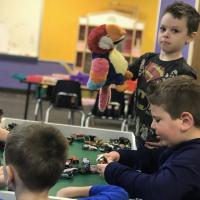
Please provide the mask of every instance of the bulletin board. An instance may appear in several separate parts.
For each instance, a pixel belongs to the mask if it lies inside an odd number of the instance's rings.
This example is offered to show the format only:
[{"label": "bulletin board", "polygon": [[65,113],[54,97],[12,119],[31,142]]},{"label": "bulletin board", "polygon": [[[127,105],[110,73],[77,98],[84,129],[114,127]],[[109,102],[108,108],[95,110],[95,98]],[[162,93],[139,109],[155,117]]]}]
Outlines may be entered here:
[{"label": "bulletin board", "polygon": [[3,55],[17,56],[28,57],[32,57],[37,58],[39,53],[40,35],[42,16],[43,4],[43,0],[0,0],[0,54]]}]

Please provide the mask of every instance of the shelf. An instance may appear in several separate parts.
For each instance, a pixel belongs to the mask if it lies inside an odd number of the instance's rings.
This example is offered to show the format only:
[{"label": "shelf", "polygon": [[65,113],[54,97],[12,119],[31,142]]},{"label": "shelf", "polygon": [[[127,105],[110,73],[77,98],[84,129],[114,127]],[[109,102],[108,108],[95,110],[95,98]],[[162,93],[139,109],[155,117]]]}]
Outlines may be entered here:
[{"label": "shelf", "polygon": [[143,34],[144,27],[144,23],[135,19],[132,15],[126,15],[126,14],[111,10],[107,11],[89,14],[87,16],[79,18],[79,28],[77,44],[75,65],[79,67],[82,67],[85,73],[89,73],[91,64],[91,55],[90,51],[87,47],[87,41],[88,35],[93,28],[102,24],[117,24],[121,26],[127,31],[126,36],[124,40],[115,47],[122,53],[129,63],[132,63],[134,58],[139,57],[141,53],[141,46]]}]

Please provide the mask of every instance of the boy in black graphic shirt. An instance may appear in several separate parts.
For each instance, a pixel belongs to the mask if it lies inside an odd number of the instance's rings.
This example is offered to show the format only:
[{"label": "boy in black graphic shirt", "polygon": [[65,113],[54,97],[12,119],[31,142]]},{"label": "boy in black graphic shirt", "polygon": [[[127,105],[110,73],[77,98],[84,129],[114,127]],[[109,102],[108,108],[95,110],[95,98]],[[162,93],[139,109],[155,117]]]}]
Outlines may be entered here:
[{"label": "boy in black graphic shirt", "polygon": [[187,75],[192,77],[196,80],[196,72],[188,65],[183,57],[182,52],[183,47],[191,42],[194,38],[197,32],[200,20],[200,16],[198,12],[191,6],[185,3],[181,2],[175,2],[167,7],[164,12],[161,21],[158,39],[161,50],[160,54],[152,53],[147,53],[141,56],[136,62],[129,66],[129,70],[133,73],[134,79],[138,79],[138,83],[136,93],[136,99],[134,115],[135,122],[134,123],[135,127],[133,131],[135,132],[136,138],[138,148],[145,146],[150,148],[152,147],[159,146],[159,142],[155,142],[157,138],[156,137],[154,132],[150,127],[152,120],[152,118],[149,107],[149,102],[146,96],[147,88],[152,84],[157,82],[162,81],[168,78],[173,77],[180,75]]}]

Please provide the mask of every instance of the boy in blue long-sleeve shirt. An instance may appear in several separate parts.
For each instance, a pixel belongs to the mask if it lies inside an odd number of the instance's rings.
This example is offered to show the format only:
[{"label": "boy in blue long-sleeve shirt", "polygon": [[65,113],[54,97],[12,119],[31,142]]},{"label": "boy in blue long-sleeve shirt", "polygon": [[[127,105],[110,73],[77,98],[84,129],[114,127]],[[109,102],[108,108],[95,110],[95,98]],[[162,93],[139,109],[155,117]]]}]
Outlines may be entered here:
[{"label": "boy in blue long-sleeve shirt", "polygon": [[151,126],[159,137],[162,144],[169,148],[149,149],[141,149],[137,151],[131,150],[122,150],[118,152],[111,152],[105,155],[109,164],[99,164],[98,169],[101,174],[104,175],[105,179],[109,184],[114,184],[123,187],[129,194],[132,198],[135,197],[145,200],[196,200],[200,200],[200,114],[200,83],[193,79],[186,76],[177,76],[179,77],[172,78],[154,86],[148,96],[150,102],[151,112],[153,117],[153,121]]}]

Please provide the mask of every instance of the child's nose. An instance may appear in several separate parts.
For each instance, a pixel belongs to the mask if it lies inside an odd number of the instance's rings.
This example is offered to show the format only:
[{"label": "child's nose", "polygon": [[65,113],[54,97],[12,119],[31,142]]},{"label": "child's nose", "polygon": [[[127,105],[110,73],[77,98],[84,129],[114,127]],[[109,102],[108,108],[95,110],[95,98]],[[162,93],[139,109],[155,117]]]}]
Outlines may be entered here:
[{"label": "child's nose", "polygon": [[164,37],[169,37],[170,35],[170,34],[169,30],[166,30],[163,34]]},{"label": "child's nose", "polygon": [[153,120],[151,124],[151,128],[154,129],[156,129],[155,121]]}]

